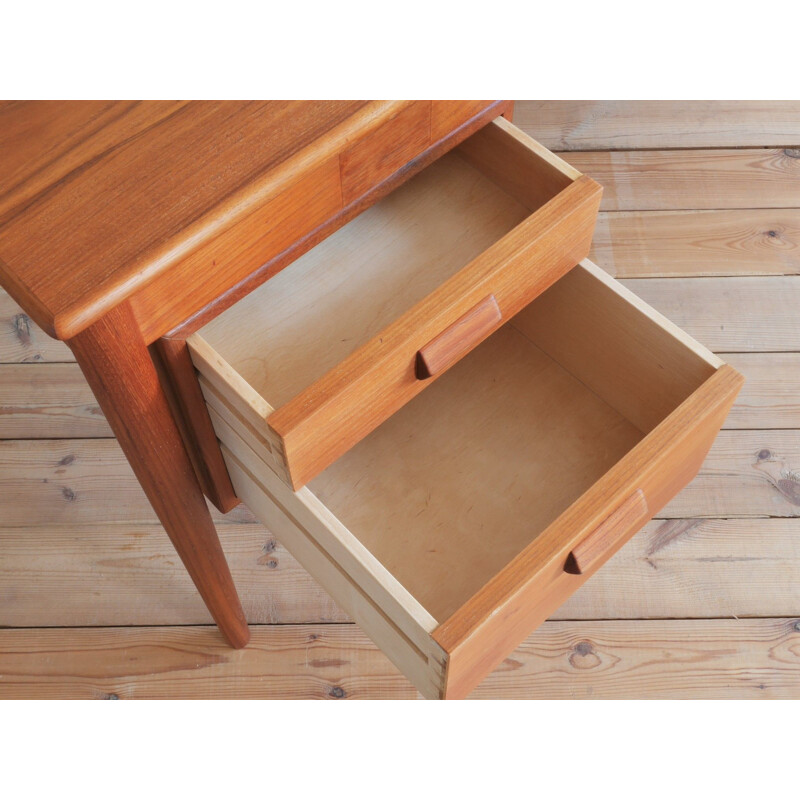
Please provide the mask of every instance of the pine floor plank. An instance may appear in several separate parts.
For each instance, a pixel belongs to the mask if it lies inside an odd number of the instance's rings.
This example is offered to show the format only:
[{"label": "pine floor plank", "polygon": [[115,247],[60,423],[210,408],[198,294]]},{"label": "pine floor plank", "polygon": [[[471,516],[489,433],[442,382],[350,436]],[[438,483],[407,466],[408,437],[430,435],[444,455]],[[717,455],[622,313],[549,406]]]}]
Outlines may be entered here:
[{"label": "pine floor plank", "polygon": [[473,698],[512,697],[550,699],[800,699],[800,623],[795,619],[757,619],[749,620],[724,620],[547,622],[474,691]]},{"label": "pine floor plank", "polygon": [[4,290],[0,287],[0,363],[49,362],[58,362],[75,361],[72,353],[64,343],[50,338],[30,319]]},{"label": "pine floor plank", "polygon": [[718,435],[697,477],[657,515],[663,518],[768,516],[777,517],[800,517],[800,430],[771,430],[761,431],[739,430],[724,430]]},{"label": "pine floor plank", "polygon": [[520,100],[515,103],[514,123],[550,149],[563,150],[598,150],[732,147],[796,147],[800,142],[800,103],[788,101],[623,101],[617,100],[581,101],[544,101]]},{"label": "pine floor plank", "polygon": [[800,352],[800,278],[792,277],[678,278],[626,279],[622,281],[627,287],[708,348],[715,352]]},{"label": "pine floor plank", "polygon": [[[29,527],[129,523],[156,523],[155,515],[114,440],[31,440],[0,442],[0,477],[4,490],[0,494],[0,518],[7,527]],[[797,516],[800,512],[800,430],[723,430],[719,435],[697,477],[659,516],[667,518],[744,516]],[[232,523],[255,522],[255,517],[241,504],[227,516],[212,512],[216,520]]]},{"label": "pine floor plank", "polygon": [[[66,627],[128,625],[176,625],[211,624],[211,617],[161,526],[130,524],[39,527],[35,529],[0,527],[0,627]],[[249,622],[256,624],[346,622],[350,620],[266,528],[259,524],[220,524],[218,532]]]},{"label": "pine floor plank", "polygon": [[[43,364],[32,370],[28,365],[0,365],[0,439],[73,438],[110,438],[112,434],[76,364]],[[721,353],[722,357],[744,374],[747,381],[725,424],[724,428],[785,428],[800,427],[800,353]]]},{"label": "pine floor plank", "polygon": [[782,617],[800,614],[800,519],[698,519],[654,520],[646,526],[553,615],[553,619],[570,620],[717,617]]},{"label": "pine floor plank", "polygon": [[[410,685],[354,625],[255,627],[249,647],[238,651],[228,648],[214,628],[150,628],[18,630],[0,630],[0,698],[83,698],[87,699],[210,698],[379,698],[410,699],[417,696]],[[474,698],[584,699],[729,698],[800,698],[800,625],[795,618],[739,620],[546,622],[472,693]]]},{"label": "pine floor plank", "polygon": [[601,184],[604,188],[601,211],[629,211],[699,209],[800,208],[800,149],[760,149],[654,150],[613,152],[601,151],[563,153],[569,163]]},{"label": "pine floor plank", "polygon": [[590,258],[617,278],[769,275],[800,275],[800,209],[748,209],[717,210],[601,212],[598,218]]},{"label": "pine floor plank", "polygon": [[77,363],[43,363],[39,364],[0,364],[0,439],[47,438],[107,438],[113,435]]},{"label": "pine floor plank", "polygon": [[[790,616],[800,610],[800,519],[673,520],[651,522],[553,615],[553,619],[611,619],[709,617]],[[140,626],[208,624],[212,621],[160,526],[107,525],[86,527],[0,528],[0,627],[68,627],[134,625]],[[345,622],[349,619],[262,525],[221,525],[218,531],[250,624],[287,624]]]},{"label": "pine floor plank", "polygon": [[327,626],[277,626],[254,628],[249,646],[241,651],[230,648],[215,628],[141,628],[0,630],[0,698],[127,699],[211,699],[234,698],[295,699],[355,698],[409,699],[417,696],[413,687],[355,625],[331,625]]},{"label": "pine floor plank", "polygon": [[742,373],[746,381],[724,425],[725,429],[747,429],[800,428],[800,353],[720,353],[721,357]]},{"label": "pine floor plank", "polygon": [[[63,439],[59,440],[20,440],[0,441],[0,481],[4,490],[0,493],[0,519],[4,526],[34,527],[56,525],[113,524],[121,522],[157,522],[154,513],[116,441],[109,439]],[[240,522],[253,522],[255,517],[241,504],[226,516],[212,509],[212,515],[217,521]]]},{"label": "pine floor plank", "polygon": [[[0,439],[43,439],[110,438],[112,434],[76,364],[15,365],[0,365]],[[785,428],[800,427],[800,353],[721,353],[722,357],[743,373],[747,381],[730,414],[723,426],[727,428]]]}]

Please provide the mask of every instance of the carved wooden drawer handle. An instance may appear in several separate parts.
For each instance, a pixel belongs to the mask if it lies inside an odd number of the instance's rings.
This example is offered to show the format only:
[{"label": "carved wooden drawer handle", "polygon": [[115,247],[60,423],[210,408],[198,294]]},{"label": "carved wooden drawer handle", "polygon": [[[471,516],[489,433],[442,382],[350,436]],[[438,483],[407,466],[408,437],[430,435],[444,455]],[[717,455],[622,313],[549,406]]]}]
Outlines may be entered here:
[{"label": "carved wooden drawer handle", "polygon": [[566,572],[580,575],[591,571],[619,544],[649,520],[649,510],[643,490],[639,489],[631,495],[579,544],[570,552],[564,567]]},{"label": "carved wooden drawer handle", "polygon": [[450,367],[487,337],[502,321],[502,315],[494,295],[489,295],[439,334],[416,353],[415,374],[418,379],[423,380],[434,376]]}]

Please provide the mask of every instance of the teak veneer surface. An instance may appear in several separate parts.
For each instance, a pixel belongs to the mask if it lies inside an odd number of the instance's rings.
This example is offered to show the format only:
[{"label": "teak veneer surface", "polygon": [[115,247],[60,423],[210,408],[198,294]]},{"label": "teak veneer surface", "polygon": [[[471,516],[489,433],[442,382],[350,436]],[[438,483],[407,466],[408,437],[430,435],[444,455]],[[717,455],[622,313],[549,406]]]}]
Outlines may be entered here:
[{"label": "teak veneer surface", "polygon": [[[254,212],[267,201],[280,204],[281,191],[302,175],[326,175],[327,164],[332,161],[331,200],[320,211],[318,225],[357,195],[430,146],[432,101],[271,101],[267,102],[118,103],[12,102],[0,106],[0,280],[43,329],[60,338],[70,338],[110,309],[240,222],[256,235]],[[439,127],[448,126],[437,107]]]}]

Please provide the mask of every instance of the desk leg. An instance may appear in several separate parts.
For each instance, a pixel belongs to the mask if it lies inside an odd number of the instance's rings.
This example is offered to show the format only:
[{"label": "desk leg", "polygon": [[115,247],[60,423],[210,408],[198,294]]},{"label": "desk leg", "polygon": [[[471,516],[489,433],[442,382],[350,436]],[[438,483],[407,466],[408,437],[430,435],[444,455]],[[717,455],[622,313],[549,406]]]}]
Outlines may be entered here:
[{"label": "desk leg", "polygon": [[68,342],[79,364],[138,479],[185,566],[222,633],[233,647],[243,647],[249,640],[249,629],[216,530],[147,347],[127,303],[123,303]]}]

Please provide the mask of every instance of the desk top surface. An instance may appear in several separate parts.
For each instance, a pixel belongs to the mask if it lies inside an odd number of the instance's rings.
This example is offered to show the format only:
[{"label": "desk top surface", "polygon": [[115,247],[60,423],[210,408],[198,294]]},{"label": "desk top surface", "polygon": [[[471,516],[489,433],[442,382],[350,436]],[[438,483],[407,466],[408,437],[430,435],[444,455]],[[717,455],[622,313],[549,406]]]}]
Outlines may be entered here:
[{"label": "desk top surface", "polygon": [[250,211],[274,186],[287,179],[285,167],[315,148],[333,150],[377,118],[395,113],[404,103],[389,101],[143,102],[8,102],[0,104],[0,283],[46,331],[61,338],[70,338],[235,220]]}]

